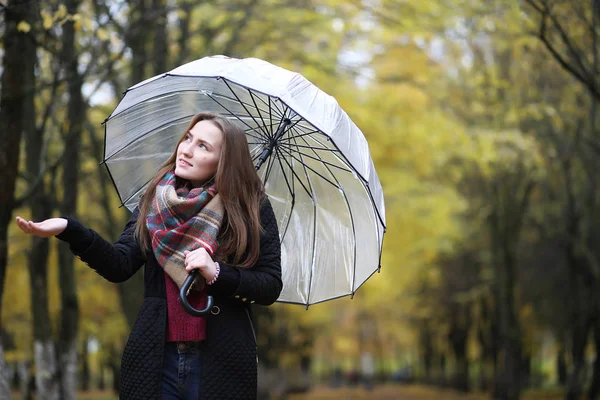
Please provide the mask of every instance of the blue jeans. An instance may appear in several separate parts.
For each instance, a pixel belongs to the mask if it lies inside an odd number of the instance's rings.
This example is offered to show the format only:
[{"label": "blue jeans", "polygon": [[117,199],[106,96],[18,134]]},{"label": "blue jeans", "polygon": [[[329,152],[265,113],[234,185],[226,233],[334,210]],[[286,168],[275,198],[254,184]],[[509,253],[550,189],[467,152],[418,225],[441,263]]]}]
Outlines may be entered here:
[{"label": "blue jeans", "polygon": [[165,347],[163,371],[163,377],[161,386],[162,400],[197,400],[199,396],[200,366],[200,342],[167,342]]}]

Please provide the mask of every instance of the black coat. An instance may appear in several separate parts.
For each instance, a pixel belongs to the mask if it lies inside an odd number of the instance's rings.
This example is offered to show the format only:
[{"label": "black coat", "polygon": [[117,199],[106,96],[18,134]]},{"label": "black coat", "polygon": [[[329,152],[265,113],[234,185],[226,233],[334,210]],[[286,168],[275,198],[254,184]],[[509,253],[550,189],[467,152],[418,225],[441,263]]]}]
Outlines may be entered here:
[{"label": "black coat", "polygon": [[[261,236],[259,260],[252,269],[239,269],[224,263],[220,263],[220,274],[216,282],[209,287],[209,295],[214,296],[214,305],[211,313],[207,318],[206,339],[202,345],[201,377],[199,391],[201,400],[224,399],[257,399],[257,343],[250,310],[250,303],[269,305],[276,301],[282,289],[280,258],[281,250],[276,220],[270,203],[265,201],[260,213],[261,221],[264,231]],[[144,256],[133,236],[138,213],[136,209],[119,239],[113,244],[106,241],[96,232],[85,227],[75,219],[68,217],[67,229],[56,237],[69,242],[72,252],[110,282],[122,282],[128,279],[145,263],[144,278],[145,291],[144,300],[124,350],[122,358],[120,399],[160,399],[167,316],[166,293],[163,269],[159,266],[152,252]]]}]

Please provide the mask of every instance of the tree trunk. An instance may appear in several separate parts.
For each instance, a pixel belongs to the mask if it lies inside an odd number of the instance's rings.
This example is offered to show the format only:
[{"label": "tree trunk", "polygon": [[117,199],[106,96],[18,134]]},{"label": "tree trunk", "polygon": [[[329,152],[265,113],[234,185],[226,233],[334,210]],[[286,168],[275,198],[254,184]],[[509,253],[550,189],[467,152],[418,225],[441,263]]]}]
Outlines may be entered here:
[{"label": "tree trunk", "polygon": [[36,339],[34,343],[34,353],[36,365],[35,382],[37,400],[59,400],[59,390],[57,376],[57,370],[55,348],[54,344],[51,339],[43,340]]},{"label": "tree trunk", "polygon": [[438,376],[437,380],[436,385],[441,387],[445,387],[447,382],[447,370],[448,360],[446,354],[442,351],[437,350],[437,358],[439,370],[438,371]]},{"label": "tree trunk", "polygon": [[467,355],[467,346],[469,329],[471,322],[469,306],[464,304],[451,307],[450,324],[449,340],[456,360],[456,371],[452,381],[452,386],[457,390],[464,392],[469,391],[469,365]]},{"label": "tree trunk", "polygon": [[560,386],[565,386],[567,382],[567,370],[566,359],[565,355],[566,351],[564,344],[561,344],[558,350],[557,355],[557,365],[556,365],[558,377],[558,382]]},{"label": "tree trunk", "polygon": [[500,317],[499,322],[500,336],[498,358],[494,387],[494,398],[505,400],[518,400],[520,397],[520,390],[521,386],[520,379],[521,351],[521,345],[520,341],[521,337],[520,326],[516,313],[516,307],[514,293],[515,288],[516,268],[513,257],[505,248],[504,252],[504,263],[497,268],[498,278],[498,305]]},{"label": "tree trunk", "polygon": [[[2,342],[0,337],[0,373],[3,375],[0,377],[0,398],[4,398],[9,399],[10,397],[11,389],[9,379],[6,373],[7,369],[4,357],[4,352]],[[1,396],[5,395],[8,397],[1,397]]]},{"label": "tree trunk", "polygon": [[531,188],[524,190],[523,199],[509,200],[509,193],[516,192],[521,186],[521,182],[517,181],[514,188],[508,185],[509,179],[500,176],[492,184],[494,211],[491,216],[490,230],[491,243],[495,273],[494,289],[496,310],[498,321],[498,349],[495,372],[493,395],[494,399],[511,400],[518,400],[520,396],[521,384],[520,380],[521,354],[521,329],[517,314],[517,307],[515,297],[517,285],[517,249],[520,231],[527,206]]},{"label": "tree trunk", "polygon": [[131,27],[126,38],[126,44],[132,50],[131,71],[131,84],[135,84],[140,82],[145,79],[146,75],[145,70],[147,64],[148,58],[147,44],[152,32],[152,27],[149,26],[147,19],[148,19],[147,0],[127,0],[131,10],[130,14],[131,22]]},{"label": "tree trunk", "polygon": [[578,332],[573,335],[578,337],[573,342],[573,368],[569,377],[567,384],[566,400],[579,400],[583,391],[585,368],[585,349],[587,342],[587,335],[589,332],[588,323],[583,326],[573,328]]},{"label": "tree trunk", "polygon": [[423,321],[420,331],[420,346],[422,355],[422,359],[424,372],[424,379],[426,383],[431,383],[433,379],[432,379],[433,357],[434,359],[433,341],[430,329],[429,329],[427,321]]},{"label": "tree trunk", "polygon": [[[56,356],[52,340],[51,323],[48,307],[48,296],[47,263],[49,247],[47,239],[32,236],[32,247],[28,263],[29,267],[31,287],[31,298],[33,321],[36,391],[38,395],[38,400],[53,400],[59,398],[57,375]],[[50,215],[51,211],[42,187],[35,196],[31,207],[33,220],[40,220]],[[28,150],[32,152],[31,145]]]},{"label": "tree trunk", "polygon": [[167,46],[168,32],[166,28],[167,22],[167,13],[165,0],[152,0],[152,12],[155,14],[152,22],[154,36],[153,47],[153,74],[156,75],[167,72],[169,55]]},{"label": "tree trunk", "polygon": [[183,16],[179,19],[178,23],[179,27],[179,31],[178,46],[179,50],[177,58],[177,65],[180,65],[188,61],[189,52],[188,45],[190,37],[190,17],[191,11],[193,6],[191,2],[182,2],[179,7],[182,12]]},{"label": "tree trunk", "polygon": [[[69,97],[67,114],[68,122],[68,130],[65,141],[64,148],[62,184],[64,194],[60,209],[62,215],[76,215],[79,179],[81,144],[81,134],[86,111],[81,92],[83,80],[78,71],[78,61],[75,49],[75,31],[73,21],[68,21],[63,26],[63,44],[62,63],[67,79]],[[59,283],[61,291],[61,321],[59,341],[59,362],[61,399],[68,400],[74,400],[76,396],[77,368],[77,339],[79,316],[79,308],[76,290],[74,262],[74,258],[67,243],[60,241],[59,246]],[[79,0],[67,0],[67,7],[69,14],[76,14],[79,6]]]},{"label": "tree trunk", "polygon": [[[25,129],[24,124],[27,118],[31,118],[31,114],[27,116],[24,102],[33,102],[34,84],[34,68],[36,57],[36,49],[33,32],[19,32],[17,25],[22,21],[27,21],[32,27],[37,13],[37,3],[26,0],[9,0],[6,8],[3,9],[4,19],[3,45],[4,51],[0,87],[2,91],[0,98],[0,162],[0,228],[0,321],[5,278],[8,261],[8,226],[12,219],[15,196],[15,185],[19,163],[21,138]],[[0,399],[11,399],[10,386],[7,379],[2,342],[0,337]]]},{"label": "tree trunk", "polygon": [[90,373],[89,356],[88,349],[89,337],[86,336],[82,342],[81,359],[82,369],[81,367],[80,386],[82,391],[86,392],[91,389],[90,379],[91,381]]},{"label": "tree trunk", "polygon": [[531,354],[528,352],[522,351],[521,368],[521,376],[520,381],[522,389],[529,388],[536,383],[532,381],[531,372],[531,360],[532,362]]},{"label": "tree trunk", "polygon": [[[587,345],[591,324],[590,314],[587,303],[591,297],[589,285],[589,280],[583,277],[581,273],[581,268],[576,253],[574,239],[567,243],[565,251],[566,255],[566,260],[569,270],[571,291],[570,314],[571,344],[572,342],[572,370],[568,377],[565,398],[567,400],[578,400],[583,392],[585,376],[585,349]],[[567,222],[567,229],[573,238],[577,237],[579,222],[579,218],[575,208],[575,202],[571,183],[570,166],[567,166],[567,187],[569,214],[569,219]]]},{"label": "tree trunk", "polygon": [[121,375],[120,364],[120,357],[117,351],[114,347],[111,347],[109,351],[109,366],[112,372],[112,387],[115,393],[119,393],[120,389],[120,379]]},{"label": "tree trunk", "polygon": [[497,354],[497,343],[498,339],[497,324],[497,318],[494,318],[495,308],[491,305],[492,301],[489,297],[482,297],[480,301],[480,308],[481,312],[478,325],[477,334],[482,349],[480,379],[480,390],[489,391],[492,387],[493,378],[495,375],[495,369]]},{"label": "tree trunk", "polygon": [[[32,236],[32,242],[28,263],[31,287],[31,301],[33,320],[34,349],[36,370],[36,391],[38,400],[53,400],[59,398],[57,379],[56,357],[54,345],[52,338],[51,321],[48,308],[48,292],[47,267],[49,248],[49,239]],[[30,117],[36,115],[34,103],[33,90],[22,105],[25,117],[23,124],[27,150],[26,165],[28,175],[34,182],[41,177],[45,155],[42,151],[44,140],[44,132],[35,128],[35,119]],[[31,195],[27,200],[30,207],[32,220],[38,221],[48,218],[52,212],[52,202],[43,183]],[[35,88],[35,79],[32,69],[28,87]]]},{"label": "tree trunk", "polygon": [[596,400],[599,398],[600,390],[600,318],[596,317],[594,323],[594,341],[596,353],[593,369],[593,373],[591,385],[588,394],[588,400]]},{"label": "tree trunk", "polygon": [[103,361],[101,361],[99,367],[98,388],[99,391],[104,391],[106,388],[106,372],[105,374],[106,368],[106,363]]},{"label": "tree trunk", "polygon": [[25,395],[27,391],[27,387],[30,380],[30,363],[26,361],[22,361],[18,363],[17,369],[17,373],[19,377],[19,381],[18,388],[21,393]]},{"label": "tree trunk", "polygon": [[[591,323],[589,317],[583,308],[577,311],[573,311],[575,314],[572,321],[572,352],[573,366],[567,382],[567,389],[565,397],[566,400],[578,400],[583,392],[585,376],[585,351],[588,341],[589,332],[591,328]],[[577,304],[582,304],[579,300],[580,292],[573,292],[573,301]]]}]

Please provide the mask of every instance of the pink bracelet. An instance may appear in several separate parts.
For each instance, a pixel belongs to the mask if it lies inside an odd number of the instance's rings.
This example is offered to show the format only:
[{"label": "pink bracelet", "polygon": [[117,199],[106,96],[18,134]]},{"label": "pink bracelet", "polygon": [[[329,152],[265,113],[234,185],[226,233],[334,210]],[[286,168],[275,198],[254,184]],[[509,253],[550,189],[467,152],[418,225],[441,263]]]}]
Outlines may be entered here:
[{"label": "pink bracelet", "polygon": [[220,266],[218,262],[215,262],[216,269],[216,273],[213,279],[207,282],[208,285],[211,285],[215,283],[219,275],[220,271]]}]

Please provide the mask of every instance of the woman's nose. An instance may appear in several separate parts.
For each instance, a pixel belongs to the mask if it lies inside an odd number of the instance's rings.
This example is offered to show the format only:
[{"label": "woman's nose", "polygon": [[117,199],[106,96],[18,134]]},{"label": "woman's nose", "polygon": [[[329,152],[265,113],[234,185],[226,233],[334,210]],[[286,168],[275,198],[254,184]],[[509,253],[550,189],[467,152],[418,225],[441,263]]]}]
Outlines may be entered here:
[{"label": "woman's nose", "polygon": [[186,142],[182,143],[182,149],[181,149],[183,154],[192,156],[192,144],[190,143],[184,143]]}]

